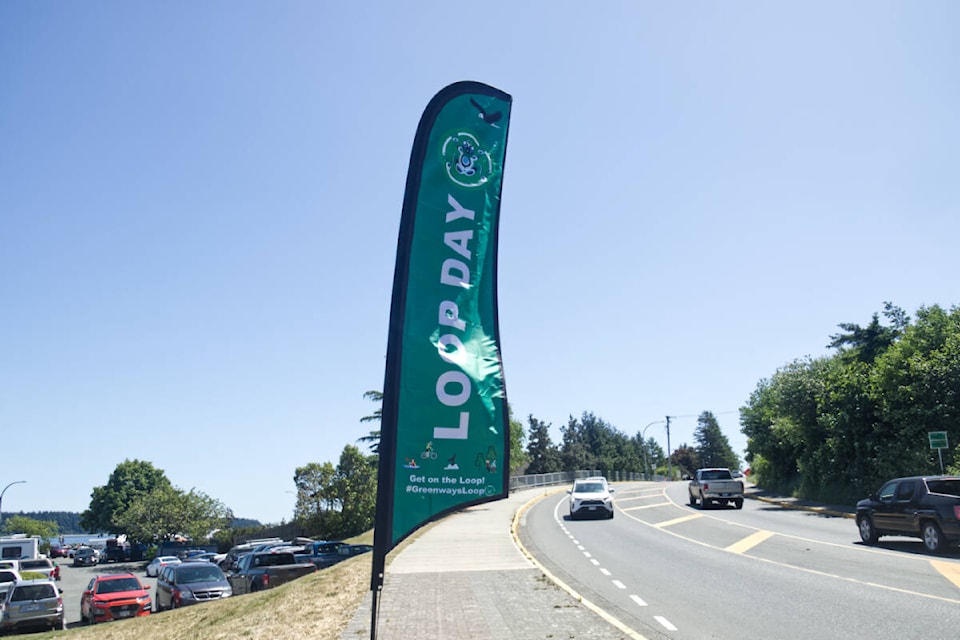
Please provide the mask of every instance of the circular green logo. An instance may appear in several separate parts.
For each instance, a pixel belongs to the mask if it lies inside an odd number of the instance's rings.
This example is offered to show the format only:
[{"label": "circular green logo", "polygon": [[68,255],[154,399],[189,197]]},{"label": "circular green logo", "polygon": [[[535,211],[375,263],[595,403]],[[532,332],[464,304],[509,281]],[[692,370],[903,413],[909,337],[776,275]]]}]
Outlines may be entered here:
[{"label": "circular green logo", "polygon": [[459,132],[450,136],[444,141],[441,152],[443,157],[446,174],[451,181],[463,187],[472,188],[484,185],[489,179],[493,172],[493,162],[489,153],[482,148],[480,143],[474,135],[468,132]]}]

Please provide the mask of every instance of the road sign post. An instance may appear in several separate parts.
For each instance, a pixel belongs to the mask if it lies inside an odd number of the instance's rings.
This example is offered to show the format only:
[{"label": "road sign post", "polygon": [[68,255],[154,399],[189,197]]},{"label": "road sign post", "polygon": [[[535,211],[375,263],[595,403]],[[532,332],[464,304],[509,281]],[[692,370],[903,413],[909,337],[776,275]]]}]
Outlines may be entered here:
[{"label": "road sign post", "polygon": [[928,437],[931,450],[932,449],[937,449],[940,464],[941,476],[944,472],[942,457],[942,450],[948,447],[948,439],[946,431],[938,431],[934,432],[928,432]]}]

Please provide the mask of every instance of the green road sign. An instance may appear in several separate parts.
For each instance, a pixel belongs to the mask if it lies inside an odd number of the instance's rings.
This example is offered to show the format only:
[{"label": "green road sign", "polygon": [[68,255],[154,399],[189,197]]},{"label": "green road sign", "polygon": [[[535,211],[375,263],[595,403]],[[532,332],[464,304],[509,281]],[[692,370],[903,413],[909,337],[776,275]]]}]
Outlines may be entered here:
[{"label": "green road sign", "polygon": [[931,449],[948,449],[948,440],[946,431],[938,431],[936,432],[928,432],[929,441]]}]

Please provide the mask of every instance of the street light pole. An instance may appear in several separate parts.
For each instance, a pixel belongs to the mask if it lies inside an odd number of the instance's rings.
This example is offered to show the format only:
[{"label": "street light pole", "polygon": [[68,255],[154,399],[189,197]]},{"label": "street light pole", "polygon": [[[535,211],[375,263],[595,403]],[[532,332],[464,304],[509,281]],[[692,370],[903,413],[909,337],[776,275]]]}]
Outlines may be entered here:
[{"label": "street light pole", "polygon": [[650,478],[647,452],[645,442],[645,432],[649,427],[664,422],[658,420],[648,424],[642,429],[641,434],[641,446],[643,453],[644,457],[645,473],[645,479],[649,480]]},{"label": "street light pole", "polygon": [[3,520],[2,503],[2,499],[7,489],[15,484],[26,483],[25,479],[19,481],[15,481],[8,484],[0,493],[0,529],[2,529]]}]

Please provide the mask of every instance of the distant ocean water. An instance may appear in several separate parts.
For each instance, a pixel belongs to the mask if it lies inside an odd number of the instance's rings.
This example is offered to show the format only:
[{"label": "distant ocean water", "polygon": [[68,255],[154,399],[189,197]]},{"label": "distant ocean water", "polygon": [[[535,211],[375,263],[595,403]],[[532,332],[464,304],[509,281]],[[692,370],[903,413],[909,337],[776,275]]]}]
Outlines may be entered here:
[{"label": "distant ocean water", "polygon": [[106,545],[106,540],[112,537],[110,534],[65,534],[56,539],[50,540],[51,544],[62,544],[66,546],[85,545],[89,546],[102,547]]}]

